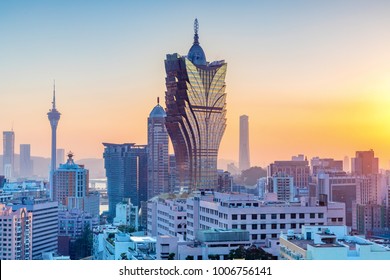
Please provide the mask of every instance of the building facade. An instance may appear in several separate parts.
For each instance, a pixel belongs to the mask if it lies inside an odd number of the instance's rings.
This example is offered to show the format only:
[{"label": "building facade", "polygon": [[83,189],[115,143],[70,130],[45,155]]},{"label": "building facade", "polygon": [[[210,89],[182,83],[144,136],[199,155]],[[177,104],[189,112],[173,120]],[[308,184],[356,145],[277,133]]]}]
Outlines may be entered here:
[{"label": "building facade", "polygon": [[217,161],[219,146],[226,127],[226,104],[225,79],[227,64],[223,61],[207,62],[205,54],[199,43],[198,28],[198,21],[195,19],[195,29],[194,42],[186,57],[176,54],[168,54],[165,61],[166,77],[166,126],[173,145],[176,158],[179,181],[181,186],[187,187],[191,190],[202,189],[214,189],[217,184]]},{"label": "building facade", "polygon": [[170,191],[169,184],[169,165],[168,142],[169,137],[165,125],[165,120],[166,114],[164,109],[159,104],[159,98],[158,103],[151,112],[148,118],[148,189],[148,199],[153,197],[162,193],[167,193]]},{"label": "building facade", "polygon": [[239,169],[242,171],[250,168],[250,164],[249,143],[249,129],[248,116],[246,115],[242,115],[241,117],[240,115],[239,136]]},{"label": "building facade", "polygon": [[14,177],[15,167],[14,159],[15,155],[14,147],[15,145],[15,135],[14,131],[4,131],[3,134],[3,174],[5,178],[10,179]]},{"label": "building facade", "polygon": [[104,154],[103,154],[107,180],[107,186],[109,210],[110,217],[114,218],[115,216],[116,205],[125,199],[130,198],[133,205],[141,207],[142,202],[147,202],[147,186],[148,182],[147,157],[147,151],[148,149],[146,145],[136,145],[132,143],[119,144],[103,143],[105,147]]},{"label": "building facade", "polygon": [[19,176],[23,178],[27,178],[32,176],[33,174],[33,162],[31,159],[31,148],[30,144],[20,144],[20,172]]},{"label": "building facade", "polygon": [[42,258],[42,254],[47,253],[57,253],[58,249],[58,202],[45,199],[23,198],[20,203],[14,202],[11,208],[15,211],[24,208],[28,211],[27,212],[32,214],[32,259],[37,260]]},{"label": "building facade", "polygon": [[32,214],[27,212],[26,208],[23,208],[13,211],[11,206],[7,206],[3,204],[0,204],[0,245],[0,260],[32,260]]},{"label": "building facade", "polygon": [[85,197],[89,194],[89,171],[82,165],[75,164],[73,158],[73,154],[69,152],[67,161],[65,164],[61,164],[57,170],[53,174],[53,195],[54,201],[58,201],[61,205],[67,208],[76,208],[84,210],[84,201]]}]

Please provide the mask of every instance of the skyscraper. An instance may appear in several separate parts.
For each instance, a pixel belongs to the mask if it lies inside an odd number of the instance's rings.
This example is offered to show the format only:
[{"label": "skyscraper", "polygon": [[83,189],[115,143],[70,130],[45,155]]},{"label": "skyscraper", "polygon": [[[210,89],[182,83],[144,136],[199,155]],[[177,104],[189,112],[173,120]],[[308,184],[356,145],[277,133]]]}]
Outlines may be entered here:
[{"label": "skyscraper", "polygon": [[20,177],[25,177],[23,178],[31,177],[33,174],[33,163],[31,159],[31,148],[30,144],[20,144]]},{"label": "skyscraper", "polygon": [[147,145],[136,145],[133,143],[118,144],[104,143],[105,148],[103,156],[104,158],[104,166],[106,170],[108,199],[109,205],[109,214],[111,218],[115,217],[116,204],[123,201],[125,199],[130,198],[133,205],[140,207],[142,202],[147,202]]},{"label": "skyscraper", "polygon": [[240,116],[240,122],[239,131],[240,135],[239,140],[239,169],[242,171],[250,168],[250,164],[249,143],[249,130],[248,117],[247,115],[244,115]]},{"label": "skyscraper", "polygon": [[3,134],[3,170],[5,177],[9,179],[14,177],[14,151],[15,139],[15,135],[14,131],[4,131]]},{"label": "skyscraper", "polygon": [[159,99],[157,99],[157,104],[150,113],[148,120],[148,199],[160,194],[169,192],[169,187],[168,164],[169,159],[168,150],[168,134],[165,125],[165,120],[166,114],[164,109],[159,104]]},{"label": "skyscraper", "polygon": [[181,56],[176,53],[167,55],[165,62],[166,75],[166,103],[167,109],[166,126],[173,145],[177,163],[178,179],[181,187],[187,187],[192,190],[199,189],[214,189],[217,185],[217,159],[219,146],[226,127],[226,103],[225,80],[227,65],[223,60],[208,63],[204,52],[199,43],[198,31],[199,27],[197,19],[195,19],[194,29],[195,33],[193,44],[189,51],[187,56]]},{"label": "skyscraper", "polygon": [[55,97],[55,85],[54,83],[53,94],[52,109],[47,113],[50,123],[52,132],[51,143],[51,157],[50,178],[50,190],[52,196],[53,188],[53,174],[56,168],[56,133],[59,119],[61,114],[59,112],[56,108]]},{"label": "skyscraper", "polygon": [[363,175],[378,174],[379,172],[379,159],[374,157],[374,152],[372,149],[368,151],[356,151],[356,157],[351,160],[352,164],[351,166],[351,170],[352,174],[357,175]]}]

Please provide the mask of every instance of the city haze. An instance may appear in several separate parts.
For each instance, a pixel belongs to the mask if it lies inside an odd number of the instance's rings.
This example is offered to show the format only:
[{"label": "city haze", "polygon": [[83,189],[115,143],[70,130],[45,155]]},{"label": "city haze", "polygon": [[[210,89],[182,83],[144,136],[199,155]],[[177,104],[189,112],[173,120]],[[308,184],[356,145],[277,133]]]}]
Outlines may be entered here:
[{"label": "city haze", "polygon": [[147,144],[147,117],[156,103],[156,97],[160,96],[164,108],[165,78],[164,61],[166,54],[178,51],[181,55],[186,55],[193,41],[192,23],[196,16],[199,21],[199,40],[209,61],[225,59],[229,66],[226,79],[227,90],[227,126],[219,152],[219,158],[238,161],[239,115],[249,115],[249,136],[251,165],[265,166],[276,159],[289,159],[292,155],[303,153],[308,156],[331,157],[341,159],[346,155],[353,156],[355,151],[373,149],[380,160],[380,165],[387,168],[390,157],[389,98],[390,84],[390,16],[390,3],[386,1],[347,1],[339,2],[285,1],[212,1],[190,1],[186,2],[172,1],[142,3],[119,1],[114,4],[103,1],[85,1],[76,5],[67,1],[2,1],[0,5],[0,32],[3,42],[0,46],[0,98],[2,102],[0,130],[15,130],[15,152],[19,154],[19,143],[31,143],[31,155],[50,157],[50,126],[46,114],[51,107],[53,79],[56,80],[56,105],[62,115],[57,129],[57,146],[73,151],[76,159],[89,158],[102,158],[103,148],[102,142]]}]

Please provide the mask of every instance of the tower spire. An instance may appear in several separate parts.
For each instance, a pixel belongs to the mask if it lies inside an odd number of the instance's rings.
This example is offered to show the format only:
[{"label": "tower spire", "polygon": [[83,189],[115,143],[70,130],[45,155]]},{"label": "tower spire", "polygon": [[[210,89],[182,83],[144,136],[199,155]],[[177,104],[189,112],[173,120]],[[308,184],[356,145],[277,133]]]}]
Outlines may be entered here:
[{"label": "tower spire", "polygon": [[197,18],[195,18],[194,25],[194,44],[199,44],[199,35],[198,37],[199,24]]},{"label": "tower spire", "polygon": [[157,97],[157,103],[159,106],[159,97]]},{"label": "tower spire", "polygon": [[52,106],[53,108],[51,109],[56,109],[55,100],[55,81],[54,79],[53,88],[53,97]]}]

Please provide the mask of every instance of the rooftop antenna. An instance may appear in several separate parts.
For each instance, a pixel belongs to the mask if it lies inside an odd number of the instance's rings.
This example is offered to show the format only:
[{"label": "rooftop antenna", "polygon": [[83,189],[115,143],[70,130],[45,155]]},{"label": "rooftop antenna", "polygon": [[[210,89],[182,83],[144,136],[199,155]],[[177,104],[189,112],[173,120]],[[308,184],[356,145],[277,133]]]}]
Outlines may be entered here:
[{"label": "rooftop antenna", "polygon": [[55,81],[54,79],[53,86],[53,102],[52,100],[53,109],[56,109],[55,102]]},{"label": "rooftop antenna", "polygon": [[199,44],[198,38],[199,39],[198,33],[199,29],[199,24],[197,18],[195,18],[194,25],[194,44]]}]

